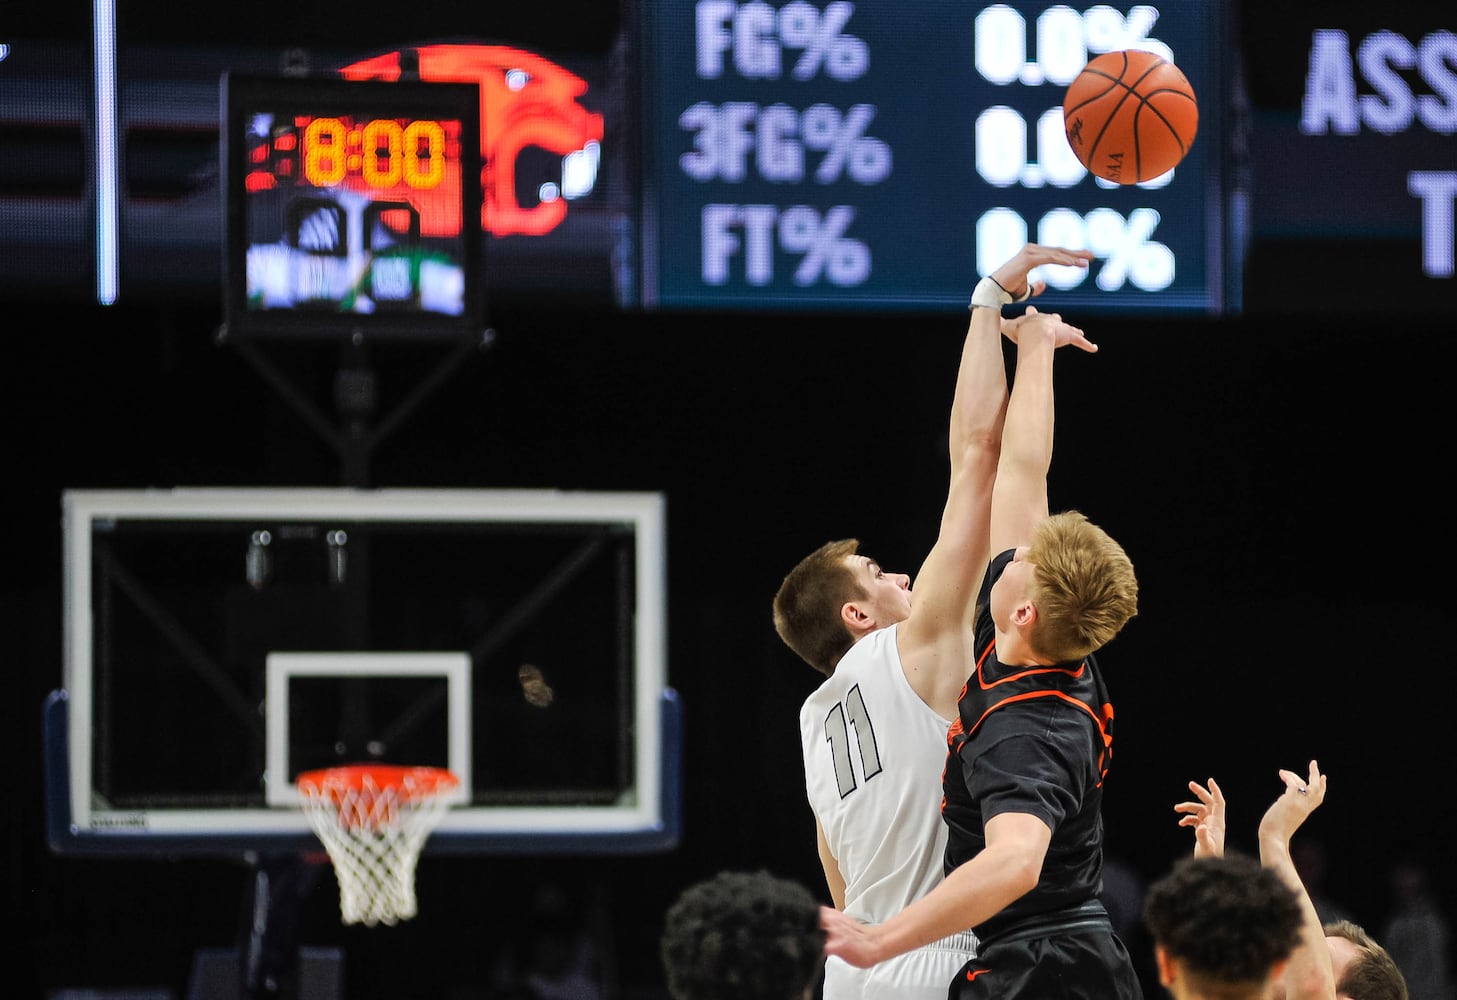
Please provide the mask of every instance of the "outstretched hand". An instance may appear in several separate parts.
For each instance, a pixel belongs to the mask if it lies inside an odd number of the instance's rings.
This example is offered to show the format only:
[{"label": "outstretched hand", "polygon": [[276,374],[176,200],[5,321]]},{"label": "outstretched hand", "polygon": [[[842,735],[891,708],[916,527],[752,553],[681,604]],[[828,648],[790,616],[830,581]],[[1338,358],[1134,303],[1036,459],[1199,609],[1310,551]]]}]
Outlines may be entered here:
[{"label": "outstretched hand", "polygon": [[1285,792],[1275,800],[1261,819],[1258,834],[1261,839],[1277,838],[1288,844],[1294,833],[1317,807],[1324,801],[1327,785],[1327,777],[1320,772],[1316,760],[1309,762],[1308,776],[1304,778],[1292,771],[1281,769],[1278,774],[1286,786]]},{"label": "outstretched hand", "polygon": [[1030,295],[1041,295],[1047,284],[1041,280],[1028,281],[1030,272],[1040,266],[1053,264],[1086,268],[1093,257],[1092,251],[1071,249],[1028,243],[1013,257],[989,275],[1017,301],[1024,299],[1030,290]]},{"label": "outstretched hand", "polygon": [[1064,322],[1059,313],[1040,313],[1033,307],[1029,306],[1023,315],[1001,320],[1001,333],[1014,344],[1019,344],[1024,331],[1030,328],[1038,332],[1045,332],[1052,338],[1054,349],[1071,345],[1089,353],[1096,353],[1099,347],[1089,340],[1082,329]]},{"label": "outstretched hand", "polygon": [[1206,787],[1190,780],[1188,787],[1198,800],[1177,803],[1174,808],[1177,813],[1183,814],[1179,820],[1178,826],[1193,827],[1195,836],[1194,857],[1222,857],[1225,849],[1225,801],[1222,791],[1215,780],[1210,778]]},{"label": "outstretched hand", "polygon": [[871,927],[855,918],[833,907],[821,906],[820,926],[826,932],[825,955],[839,957],[852,966],[864,968],[874,965],[877,959],[874,953]]}]

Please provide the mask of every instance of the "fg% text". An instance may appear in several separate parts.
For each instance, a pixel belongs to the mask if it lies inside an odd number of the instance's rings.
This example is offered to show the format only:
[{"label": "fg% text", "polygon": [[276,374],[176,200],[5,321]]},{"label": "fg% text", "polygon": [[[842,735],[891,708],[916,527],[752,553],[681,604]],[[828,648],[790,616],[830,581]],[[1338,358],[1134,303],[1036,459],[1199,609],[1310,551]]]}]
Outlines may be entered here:
[{"label": "fg% text", "polygon": [[[1116,292],[1128,285],[1145,292],[1160,292],[1172,286],[1176,275],[1176,259],[1172,249],[1152,238],[1162,218],[1155,209],[1137,207],[1126,217],[1111,208],[1097,208],[1084,216],[1073,210],[1060,208],[1048,212],[1038,221],[1036,242],[1055,246],[1086,247],[1100,263],[1096,269],[1047,265],[1038,272],[1050,287],[1066,291],[1079,285],[1095,270],[1094,283],[1100,291]],[[1022,216],[1009,209],[993,209],[979,217],[976,228],[977,262],[980,273],[989,273],[1029,241],[1028,227]]]},{"label": "fg% text", "polygon": [[804,288],[825,280],[839,288],[862,285],[871,275],[871,252],[864,243],[846,235],[855,218],[855,208],[847,205],[832,206],[823,216],[811,205],[794,206],[709,204],[702,207],[701,220],[702,279],[706,285],[717,286],[728,284],[735,259],[742,256],[744,280],[751,286],[762,287],[774,282],[777,251],[799,258],[792,274],[793,283]]},{"label": "fg% text", "polygon": [[[870,53],[866,41],[844,31],[856,7],[846,0],[835,0],[821,9],[803,0],[793,0],[777,10],[763,2],[738,3],[733,0],[700,0],[694,7],[697,72],[701,79],[719,79],[730,61],[736,75],[746,79],[780,80],[788,60],[790,77],[805,82],[822,73],[841,83],[859,79],[868,70]],[[800,53],[790,61],[785,58],[787,51]]]},{"label": "fg% text", "polygon": [[888,144],[866,133],[878,110],[871,104],[855,104],[844,112],[829,104],[815,104],[801,112],[780,103],[764,107],[752,102],[729,102],[719,105],[701,101],[684,110],[679,117],[679,127],[693,135],[693,150],[680,156],[680,165],[686,175],[699,182],[719,181],[740,182],[747,177],[751,157],[754,171],[760,178],[780,183],[798,183],[806,177],[806,151],[822,155],[812,174],[816,183],[831,184],[845,176],[866,187],[882,182],[891,174],[893,154]]}]

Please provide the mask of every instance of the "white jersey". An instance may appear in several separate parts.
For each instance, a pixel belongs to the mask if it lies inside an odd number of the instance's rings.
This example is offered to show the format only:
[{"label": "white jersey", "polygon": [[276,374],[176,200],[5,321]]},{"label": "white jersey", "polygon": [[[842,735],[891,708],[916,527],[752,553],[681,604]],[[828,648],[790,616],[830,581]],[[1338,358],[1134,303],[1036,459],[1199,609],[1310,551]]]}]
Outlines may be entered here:
[{"label": "white jersey", "polygon": [[[946,830],[939,811],[950,723],[922,700],[905,677],[896,641],[896,625],[862,637],[841,659],[833,675],[808,697],[799,711],[807,796],[845,881],[846,913],[868,923],[881,923],[933,889],[942,880]],[[955,973],[974,955],[975,937],[968,932],[862,971],[832,957],[826,967],[824,1000],[890,996],[928,1000],[944,1000]]]}]

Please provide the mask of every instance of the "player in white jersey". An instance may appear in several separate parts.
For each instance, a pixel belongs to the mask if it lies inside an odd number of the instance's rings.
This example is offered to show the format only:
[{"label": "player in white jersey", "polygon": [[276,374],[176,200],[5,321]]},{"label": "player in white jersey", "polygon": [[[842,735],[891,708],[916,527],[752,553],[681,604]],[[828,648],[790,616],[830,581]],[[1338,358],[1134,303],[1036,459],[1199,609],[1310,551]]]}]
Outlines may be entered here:
[{"label": "player in white jersey", "polygon": [[[863,921],[878,924],[916,900],[941,881],[946,832],[939,813],[949,725],[957,716],[957,700],[972,667],[975,598],[990,557],[989,505],[998,462],[1008,391],[1002,336],[1014,341],[1024,316],[993,323],[971,322],[964,342],[952,405],[949,434],[950,484],[937,540],[911,587],[910,576],[886,573],[849,538],[828,542],[803,559],[785,578],[774,598],[774,624],[786,644],[828,679],[805,701],[800,714],[807,792],[816,820],[820,856],[834,906]],[[969,930],[863,970],[833,958],[827,963],[823,1000],[945,1000],[952,978],[974,953],[975,941]],[[1029,273],[1041,265],[1087,266],[1090,253],[1029,244],[978,286],[972,305],[997,307],[1041,293],[1046,286]],[[1067,327],[1063,342],[1095,351],[1080,333]]]},{"label": "player in white jersey", "polygon": [[[847,880],[835,903],[858,919],[875,922],[928,892],[941,880],[946,829],[935,803],[940,794],[949,722],[923,701],[905,678],[896,644],[897,624],[865,636],[842,657],[834,673],[802,705],[800,717],[808,797],[828,845],[835,845],[831,858]],[[976,951],[971,931],[868,969],[858,969],[835,957],[827,960],[824,994],[827,998],[866,997],[920,997],[943,1000],[952,977]],[[894,735],[881,752],[877,734]]]}]

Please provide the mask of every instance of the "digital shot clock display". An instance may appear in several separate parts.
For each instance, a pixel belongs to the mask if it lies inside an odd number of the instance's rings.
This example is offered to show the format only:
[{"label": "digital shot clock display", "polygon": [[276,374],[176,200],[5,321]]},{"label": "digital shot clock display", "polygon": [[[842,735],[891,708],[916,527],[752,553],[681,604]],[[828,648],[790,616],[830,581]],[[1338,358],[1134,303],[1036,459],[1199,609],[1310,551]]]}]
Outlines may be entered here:
[{"label": "digital shot clock display", "polygon": [[224,269],[229,333],[414,336],[472,332],[481,326],[479,265],[481,184],[479,88],[466,83],[350,81],[338,78],[269,78],[226,76],[222,88],[226,135],[224,192],[227,222]]},{"label": "digital shot clock display", "polygon": [[[271,114],[259,113],[252,134],[263,140],[249,150],[250,175],[244,182],[250,189],[265,190],[279,183],[304,184],[317,188],[333,188],[355,178],[369,191],[402,193],[437,190],[446,180],[459,184],[459,121],[375,119],[358,124],[350,117],[324,117],[298,116],[291,122],[278,122]],[[458,226],[461,220],[447,212],[440,222],[446,226]],[[262,173],[255,173],[254,164],[262,165]]]}]

